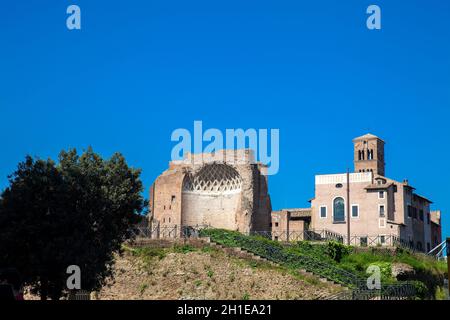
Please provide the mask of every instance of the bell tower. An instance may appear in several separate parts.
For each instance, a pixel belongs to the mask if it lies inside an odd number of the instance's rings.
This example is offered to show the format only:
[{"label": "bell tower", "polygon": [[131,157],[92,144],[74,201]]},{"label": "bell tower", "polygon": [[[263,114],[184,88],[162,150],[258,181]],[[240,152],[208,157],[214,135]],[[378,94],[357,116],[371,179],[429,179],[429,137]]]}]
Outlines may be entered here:
[{"label": "bell tower", "polygon": [[376,136],[371,134],[367,134],[353,139],[354,147],[354,172],[372,172],[376,175],[384,176],[385,174],[384,141]]}]

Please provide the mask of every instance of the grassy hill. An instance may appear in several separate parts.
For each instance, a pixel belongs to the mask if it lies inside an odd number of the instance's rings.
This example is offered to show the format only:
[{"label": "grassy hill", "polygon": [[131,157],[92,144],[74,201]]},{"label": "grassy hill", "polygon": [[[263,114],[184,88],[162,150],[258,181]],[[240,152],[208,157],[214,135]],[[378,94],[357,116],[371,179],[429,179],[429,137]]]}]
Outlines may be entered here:
[{"label": "grassy hill", "polygon": [[135,248],[124,246],[124,253],[116,258],[114,279],[97,294],[97,299],[249,299],[319,299],[340,291],[341,287],[328,283],[321,282],[317,277],[301,274],[297,271],[281,266],[275,266],[270,263],[233,255],[222,250],[205,244],[197,245],[175,245],[163,247],[157,245]]}]

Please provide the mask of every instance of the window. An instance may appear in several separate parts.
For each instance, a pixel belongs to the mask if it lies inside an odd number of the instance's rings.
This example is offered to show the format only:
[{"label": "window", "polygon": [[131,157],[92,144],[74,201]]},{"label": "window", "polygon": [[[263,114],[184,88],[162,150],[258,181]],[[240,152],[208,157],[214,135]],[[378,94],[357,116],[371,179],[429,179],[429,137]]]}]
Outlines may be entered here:
[{"label": "window", "polygon": [[379,216],[381,217],[385,217],[385,206],[383,205],[379,205]]},{"label": "window", "polygon": [[327,207],[325,206],[321,206],[320,209],[320,218],[326,218],[327,216]]},{"label": "window", "polygon": [[169,216],[169,223],[171,223],[171,218]]},{"label": "window", "polygon": [[360,159],[358,160],[364,160],[364,151],[362,151],[364,150],[360,151]]},{"label": "window", "polygon": [[409,205],[408,204],[407,211],[408,217],[411,218],[412,216],[412,207]]},{"label": "window", "polygon": [[171,197],[171,203],[174,203],[176,198],[175,194],[174,196],[173,194]]},{"label": "window", "polygon": [[384,199],[385,197],[385,192],[383,191],[379,191],[378,198],[380,199]]},{"label": "window", "polygon": [[380,235],[380,244],[384,245],[386,242],[386,236],[384,235]]},{"label": "window", "polygon": [[419,217],[421,221],[424,221],[424,212],[425,211],[421,210],[419,212]]},{"label": "window", "polygon": [[366,247],[367,245],[367,237],[361,237],[360,240],[360,244],[362,247]]},{"label": "window", "polygon": [[430,218],[430,214],[431,213],[427,212],[427,224],[430,224],[431,216]]},{"label": "window", "polygon": [[278,227],[279,225],[279,223],[277,222],[275,222],[275,227]]},{"label": "window", "polygon": [[345,222],[345,203],[343,198],[339,197],[333,200],[333,222],[337,222],[337,223],[341,222]]},{"label": "window", "polygon": [[431,246],[429,242],[427,242],[427,252],[431,251]]},{"label": "window", "polygon": [[356,218],[359,217],[359,205],[355,204],[353,205],[352,206],[352,218]]},{"label": "window", "polygon": [[343,186],[343,184],[339,183],[337,185],[336,183],[336,188],[342,188]]}]

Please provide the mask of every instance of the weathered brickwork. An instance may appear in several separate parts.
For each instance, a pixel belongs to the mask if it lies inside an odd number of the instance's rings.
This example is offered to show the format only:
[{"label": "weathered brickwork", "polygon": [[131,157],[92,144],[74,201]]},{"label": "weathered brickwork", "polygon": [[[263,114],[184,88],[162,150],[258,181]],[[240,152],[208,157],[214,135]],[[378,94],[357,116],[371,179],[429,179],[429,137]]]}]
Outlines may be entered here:
[{"label": "weathered brickwork", "polygon": [[266,167],[254,161],[253,153],[249,150],[222,150],[215,153],[187,154],[183,160],[170,162],[169,168],[158,177],[152,186],[150,192],[150,218],[152,225],[167,226],[194,227],[200,225],[209,225],[213,227],[246,232],[255,230],[267,232],[270,228],[270,220],[271,204],[268,189],[267,177],[265,173]]}]

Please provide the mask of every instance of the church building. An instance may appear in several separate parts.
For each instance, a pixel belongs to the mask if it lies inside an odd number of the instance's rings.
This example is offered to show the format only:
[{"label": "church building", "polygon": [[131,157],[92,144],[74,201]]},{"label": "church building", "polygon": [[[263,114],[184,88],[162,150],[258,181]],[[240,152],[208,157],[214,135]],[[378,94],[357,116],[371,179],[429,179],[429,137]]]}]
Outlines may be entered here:
[{"label": "church building", "polygon": [[317,230],[325,229],[344,235],[345,243],[348,239],[352,245],[392,245],[396,242],[400,241],[420,251],[429,251],[441,242],[440,211],[432,211],[430,207],[432,201],[416,192],[415,188],[406,180],[399,182],[385,176],[385,164],[384,141],[375,135],[367,134],[353,139],[354,149],[354,172],[350,173],[315,175],[315,196],[311,201],[311,228]]}]

